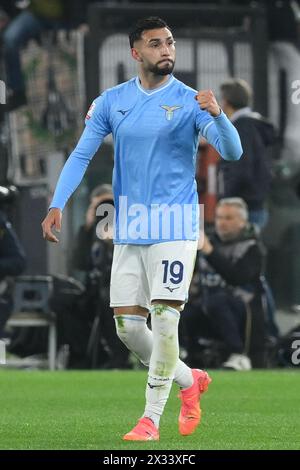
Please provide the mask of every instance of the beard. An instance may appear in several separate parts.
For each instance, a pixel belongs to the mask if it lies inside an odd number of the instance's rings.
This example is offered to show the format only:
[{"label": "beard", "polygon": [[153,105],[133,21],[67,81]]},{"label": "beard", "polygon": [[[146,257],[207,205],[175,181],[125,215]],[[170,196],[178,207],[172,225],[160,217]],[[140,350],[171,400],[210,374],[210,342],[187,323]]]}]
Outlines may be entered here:
[{"label": "beard", "polygon": [[[156,64],[149,67],[149,71],[153,73],[155,75],[164,76],[172,73],[173,70],[175,65],[175,62],[171,60],[166,60],[168,61],[162,61]],[[160,66],[158,65],[162,62],[164,62],[162,66]]]}]

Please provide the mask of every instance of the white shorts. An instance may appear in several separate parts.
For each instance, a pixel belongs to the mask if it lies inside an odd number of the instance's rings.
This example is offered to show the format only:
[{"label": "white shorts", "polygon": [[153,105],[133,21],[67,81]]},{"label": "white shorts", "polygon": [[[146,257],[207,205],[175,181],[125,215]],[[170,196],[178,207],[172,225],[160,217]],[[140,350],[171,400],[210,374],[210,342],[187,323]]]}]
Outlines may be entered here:
[{"label": "white shorts", "polygon": [[110,299],[110,307],[133,306],[137,305],[149,309],[153,300],[161,299],[181,301],[183,303],[187,302],[188,298],[188,291],[193,273],[197,250],[197,241],[181,240],[148,245],[114,245],[114,252],[111,276]]}]

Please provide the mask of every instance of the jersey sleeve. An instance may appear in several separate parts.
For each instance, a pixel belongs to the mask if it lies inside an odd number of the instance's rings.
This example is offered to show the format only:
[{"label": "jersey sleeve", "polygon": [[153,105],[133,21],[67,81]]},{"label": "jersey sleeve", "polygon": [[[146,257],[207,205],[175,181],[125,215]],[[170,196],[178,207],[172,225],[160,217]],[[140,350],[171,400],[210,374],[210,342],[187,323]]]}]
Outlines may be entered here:
[{"label": "jersey sleeve", "polygon": [[109,119],[109,106],[107,94],[103,92],[103,95],[99,96],[92,104],[89,109],[85,119],[85,128],[75,148],[67,160],[62,170],[58,180],[52,202],[49,208],[58,208],[62,210],[68,200],[80,183],[85,173],[90,162],[100,146],[103,140],[111,131]]},{"label": "jersey sleeve", "polygon": [[222,110],[220,115],[216,117],[212,117],[209,113],[200,109],[197,104],[198,108],[196,116],[196,126],[198,130],[207,141],[216,149],[223,159],[228,160],[239,160],[243,152],[239,135],[236,129]]}]

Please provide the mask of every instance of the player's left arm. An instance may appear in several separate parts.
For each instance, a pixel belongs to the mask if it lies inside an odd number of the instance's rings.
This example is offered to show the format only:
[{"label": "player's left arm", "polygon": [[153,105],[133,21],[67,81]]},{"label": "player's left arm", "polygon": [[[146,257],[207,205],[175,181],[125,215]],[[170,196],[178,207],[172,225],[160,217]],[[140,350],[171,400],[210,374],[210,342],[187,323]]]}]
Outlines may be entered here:
[{"label": "player's left arm", "polygon": [[221,109],[212,91],[210,90],[202,90],[204,91],[199,91],[195,98],[199,106],[199,111],[197,112],[196,123],[198,129],[206,140],[216,149],[225,160],[238,160],[241,156],[243,152],[239,135],[236,129]]}]

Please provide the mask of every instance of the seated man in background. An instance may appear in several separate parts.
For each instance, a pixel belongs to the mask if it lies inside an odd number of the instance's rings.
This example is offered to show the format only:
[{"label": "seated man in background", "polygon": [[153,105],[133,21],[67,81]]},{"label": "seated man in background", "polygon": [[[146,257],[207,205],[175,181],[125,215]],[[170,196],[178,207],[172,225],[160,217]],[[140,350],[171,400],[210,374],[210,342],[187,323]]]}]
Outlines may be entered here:
[{"label": "seated man in background", "polygon": [[[263,366],[264,334],[265,336],[264,317],[261,305],[261,285],[260,278],[263,266],[263,251],[254,229],[248,222],[248,211],[245,202],[239,198],[227,198],[219,201],[216,211],[215,226],[215,233],[209,238],[204,234],[204,240],[199,259],[200,275],[200,281],[202,285],[201,309],[206,314],[214,336],[225,344],[228,357],[222,367],[238,370],[248,370],[252,367],[249,355],[253,358],[253,367],[259,367]],[[193,315],[193,319],[186,319],[187,323],[186,328],[195,332],[195,327],[201,320]]]}]

